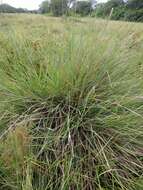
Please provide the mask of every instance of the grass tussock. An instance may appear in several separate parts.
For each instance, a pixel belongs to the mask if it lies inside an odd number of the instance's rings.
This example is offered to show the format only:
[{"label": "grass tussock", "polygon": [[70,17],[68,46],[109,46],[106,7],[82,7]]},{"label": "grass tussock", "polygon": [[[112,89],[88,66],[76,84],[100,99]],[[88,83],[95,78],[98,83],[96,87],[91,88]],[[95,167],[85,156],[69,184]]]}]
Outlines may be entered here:
[{"label": "grass tussock", "polygon": [[0,190],[135,190],[143,188],[142,180],[143,170],[143,105],[142,107],[143,93],[142,87],[143,61],[142,47],[143,37],[142,33],[143,29],[142,25],[118,22],[106,22],[101,20],[88,19],[78,22],[73,19],[64,19],[49,18],[38,16],[24,16],[5,16],[0,31],[0,129],[1,133],[0,140]]}]

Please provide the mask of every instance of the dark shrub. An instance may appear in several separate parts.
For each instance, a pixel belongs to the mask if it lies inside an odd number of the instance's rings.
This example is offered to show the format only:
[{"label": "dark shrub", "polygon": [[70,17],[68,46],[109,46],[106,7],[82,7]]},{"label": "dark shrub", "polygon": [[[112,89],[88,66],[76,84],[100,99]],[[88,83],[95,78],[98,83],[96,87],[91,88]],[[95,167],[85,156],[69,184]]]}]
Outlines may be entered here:
[{"label": "dark shrub", "polygon": [[125,12],[125,20],[129,21],[133,21],[142,22],[143,20],[143,9],[139,10],[136,10],[132,11],[134,10],[129,10]]}]

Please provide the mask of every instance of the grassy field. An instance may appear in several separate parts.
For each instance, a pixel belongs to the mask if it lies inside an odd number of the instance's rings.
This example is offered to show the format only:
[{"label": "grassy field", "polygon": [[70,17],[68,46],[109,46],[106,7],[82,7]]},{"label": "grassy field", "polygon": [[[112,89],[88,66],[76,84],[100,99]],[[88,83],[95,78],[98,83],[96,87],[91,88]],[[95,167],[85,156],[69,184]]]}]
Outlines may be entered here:
[{"label": "grassy field", "polygon": [[94,18],[55,18],[37,15],[7,15],[0,15],[0,190],[143,190],[143,155],[143,24],[97,20]]}]

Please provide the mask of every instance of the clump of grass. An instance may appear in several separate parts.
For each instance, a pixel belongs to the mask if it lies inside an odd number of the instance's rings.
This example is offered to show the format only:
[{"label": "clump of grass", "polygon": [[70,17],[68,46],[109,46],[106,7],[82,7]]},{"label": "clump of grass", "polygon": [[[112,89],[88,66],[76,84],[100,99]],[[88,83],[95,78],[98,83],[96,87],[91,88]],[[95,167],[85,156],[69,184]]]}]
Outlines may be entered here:
[{"label": "clump of grass", "polygon": [[[70,21],[64,21],[65,26],[61,32],[52,33],[45,39],[41,38],[37,41],[15,33],[3,37],[0,51],[3,52],[0,56],[0,106],[1,124],[3,131],[1,137],[1,156],[2,167],[0,167],[0,185],[2,189],[41,190],[64,190],[68,189],[73,190],[79,189],[83,190],[94,189],[101,190],[105,189],[112,190],[134,190],[143,173],[143,140],[142,77],[142,53],[135,48],[131,48],[132,40],[127,34],[119,37],[116,33],[110,34],[110,25],[106,26],[106,31],[99,31],[90,24],[88,29],[81,24],[77,27],[69,25]],[[136,45],[141,47],[141,41],[139,40]],[[119,42],[118,38],[124,40]],[[15,142],[12,144],[10,139]],[[4,156],[8,153],[9,156]]]}]

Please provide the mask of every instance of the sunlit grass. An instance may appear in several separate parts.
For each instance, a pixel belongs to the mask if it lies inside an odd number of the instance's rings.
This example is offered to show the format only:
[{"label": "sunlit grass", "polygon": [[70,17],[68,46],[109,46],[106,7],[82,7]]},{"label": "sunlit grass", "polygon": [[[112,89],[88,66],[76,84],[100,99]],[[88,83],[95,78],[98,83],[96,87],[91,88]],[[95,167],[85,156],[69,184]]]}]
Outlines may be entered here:
[{"label": "sunlit grass", "polygon": [[0,138],[1,142],[0,149],[0,189],[5,190],[94,190],[130,190],[142,189],[143,159],[143,109],[142,105],[143,95],[142,85],[143,63],[143,26],[140,24],[105,21],[101,20],[73,18],[52,18],[36,15],[19,15],[15,16],[11,15],[5,15],[4,19],[0,20],[1,24],[0,33],[0,128],[1,133]]}]

